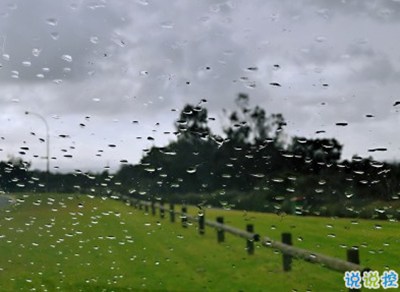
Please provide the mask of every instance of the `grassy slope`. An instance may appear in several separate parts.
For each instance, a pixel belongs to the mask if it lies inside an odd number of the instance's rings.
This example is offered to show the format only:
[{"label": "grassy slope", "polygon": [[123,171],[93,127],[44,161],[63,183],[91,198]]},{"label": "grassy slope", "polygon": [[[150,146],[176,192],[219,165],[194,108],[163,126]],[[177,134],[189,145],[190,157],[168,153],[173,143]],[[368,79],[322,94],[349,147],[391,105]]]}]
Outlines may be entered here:
[{"label": "grassy slope", "polygon": [[[244,240],[227,235],[225,244],[216,244],[215,230],[207,229],[205,236],[198,235],[194,225],[185,230],[177,224],[168,223],[168,215],[163,221],[116,201],[108,199],[54,195],[51,200],[44,196],[34,195],[7,210],[0,210],[0,291],[27,290],[34,287],[40,290],[53,291],[57,289],[72,291],[138,291],[142,290],[201,291],[207,290],[220,291],[285,291],[310,289],[314,291],[345,291],[341,273],[328,270],[319,266],[299,261],[294,262],[293,271],[289,273],[282,272],[280,255],[272,250],[258,246],[255,256],[248,256],[244,250],[245,244]],[[400,244],[396,223],[360,220],[356,226],[345,219],[307,218],[217,210],[207,210],[208,220],[223,213],[226,223],[240,227],[249,222],[254,223],[257,232],[278,239],[282,231],[292,231],[296,245],[343,258],[346,251],[339,244],[356,245],[366,244],[361,249],[361,259],[364,264],[382,271],[386,265],[399,271]],[[377,230],[374,224],[379,224],[383,227]],[[193,207],[189,212],[197,212]],[[332,228],[325,226],[331,224]]]},{"label": "grassy slope", "polygon": [[[234,211],[214,210],[207,210],[207,219],[213,219],[217,216],[224,215],[226,224],[240,227],[244,229],[246,223],[253,223],[257,233],[279,240],[282,232],[291,232],[293,237],[294,245],[332,256],[345,259],[346,255],[346,247],[357,246],[360,248],[361,261],[364,266],[368,266],[374,269],[382,270],[386,267],[396,269],[400,268],[399,258],[400,254],[400,234],[399,223],[386,221],[358,219],[315,217],[278,216],[278,215],[239,211]],[[195,209],[190,213],[195,214]]]}]

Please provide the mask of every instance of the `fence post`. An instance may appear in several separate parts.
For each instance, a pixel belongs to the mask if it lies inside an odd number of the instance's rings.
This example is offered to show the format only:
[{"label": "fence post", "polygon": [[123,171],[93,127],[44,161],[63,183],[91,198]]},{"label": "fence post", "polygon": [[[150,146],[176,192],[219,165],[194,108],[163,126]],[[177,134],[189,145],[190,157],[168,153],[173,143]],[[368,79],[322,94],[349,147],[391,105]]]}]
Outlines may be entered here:
[{"label": "fence post", "polygon": [[[353,247],[349,249],[347,249],[347,261],[352,263],[359,264],[360,264],[359,250],[358,247]],[[353,292],[356,291],[362,291],[359,289],[350,289],[348,290]],[[362,274],[361,277],[363,276]]]},{"label": "fence post", "polygon": [[[247,253],[250,255],[253,255],[254,253],[254,239],[247,239],[246,244]],[[254,233],[254,225],[252,224],[247,224],[246,227],[246,231],[250,233]]]},{"label": "fence post", "polygon": [[205,231],[205,215],[204,211],[200,211],[198,214],[198,223],[199,233],[200,235],[204,235]]},{"label": "fence post", "polygon": [[[220,228],[217,228],[217,239],[218,243],[224,242],[225,240],[224,230]],[[220,216],[216,218],[216,221],[221,224],[224,224],[224,218],[221,216]]]},{"label": "fence post", "polygon": [[163,200],[162,200],[161,199],[159,208],[160,210],[160,218],[163,219],[165,218],[164,202]]},{"label": "fence post", "polygon": [[[246,243],[247,254],[251,255],[254,254],[254,239],[248,239],[247,238]],[[254,233],[254,225],[252,224],[247,224],[246,227],[246,231],[252,233]]]},{"label": "fence post", "polygon": [[152,200],[151,203],[151,211],[153,216],[155,216],[156,215],[155,204],[154,200]]},{"label": "fence post", "polygon": [[182,213],[181,218],[182,227],[187,228],[187,215],[186,217],[187,211],[187,207],[184,205],[183,204],[181,209]]},{"label": "fence post", "polygon": [[170,203],[170,209],[169,211],[170,215],[170,219],[171,223],[174,223],[175,221],[175,213],[174,208],[175,208],[173,203]]},{"label": "fence post", "polygon": [[[283,253],[283,270],[286,271],[290,271],[291,269],[292,260],[292,256],[288,255]],[[291,233],[282,233],[281,238],[282,236],[282,243],[289,245],[292,245],[292,237]]]},{"label": "fence post", "polygon": [[359,251],[357,247],[353,247],[347,250],[347,261],[352,262],[350,263],[360,264]]}]

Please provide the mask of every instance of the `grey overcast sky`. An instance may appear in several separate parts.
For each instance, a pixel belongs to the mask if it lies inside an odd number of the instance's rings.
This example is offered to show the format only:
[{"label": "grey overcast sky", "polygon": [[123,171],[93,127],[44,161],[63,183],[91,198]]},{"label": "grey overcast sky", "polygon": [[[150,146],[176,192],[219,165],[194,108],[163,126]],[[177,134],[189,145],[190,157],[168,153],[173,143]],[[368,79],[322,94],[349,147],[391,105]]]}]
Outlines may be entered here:
[{"label": "grey overcast sky", "polygon": [[[373,157],[379,160],[398,160],[400,156],[400,106],[393,106],[400,98],[400,1],[343,0],[299,1],[234,0],[228,1],[194,0],[124,0],[113,1],[59,0],[3,0],[0,4],[0,159],[4,160],[11,155],[20,156],[33,163],[33,168],[44,169],[45,144],[39,141],[46,133],[44,123],[36,116],[23,114],[27,110],[42,115],[48,121],[50,131],[51,165],[61,171],[76,169],[98,171],[109,165],[115,171],[123,158],[132,163],[138,162],[145,149],[154,145],[163,145],[176,137],[162,133],[171,130],[179,111],[186,103],[196,103],[207,98],[206,106],[216,121],[210,124],[217,133],[222,126],[222,108],[232,109],[235,96],[240,92],[249,93],[253,105],[259,104],[270,113],[282,113],[288,124],[285,130],[288,136],[334,137],[344,144],[343,158],[349,158],[354,154]],[[368,152],[369,148],[388,148],[383,152]],[[24,156],[19,155],[20,147],[29,147]],[[339,127],[336,122],[347,122],[349,126]],[[281,87],[270,86],[270,82],[279,82]],[[156,141],[147,141],[147,136],[153,136]]]}]

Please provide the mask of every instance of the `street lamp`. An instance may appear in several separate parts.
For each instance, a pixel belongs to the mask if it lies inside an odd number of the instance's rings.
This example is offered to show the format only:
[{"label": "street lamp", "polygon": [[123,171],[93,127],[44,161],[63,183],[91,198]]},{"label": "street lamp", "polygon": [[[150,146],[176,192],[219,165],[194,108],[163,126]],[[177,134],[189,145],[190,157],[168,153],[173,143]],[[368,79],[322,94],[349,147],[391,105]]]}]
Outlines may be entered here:
[{"label": "street lamp", "polygon": [[44,123],[46,127],[46,161],[47,159],[46,170],[47,174],[49,174],[50,162],[50,151],[49,147],[50,145],[49,126],[45,118],[41,115],[37,113],[26,111],[25,114],[28,115],[33,115],[37,117],[44,122]]}]

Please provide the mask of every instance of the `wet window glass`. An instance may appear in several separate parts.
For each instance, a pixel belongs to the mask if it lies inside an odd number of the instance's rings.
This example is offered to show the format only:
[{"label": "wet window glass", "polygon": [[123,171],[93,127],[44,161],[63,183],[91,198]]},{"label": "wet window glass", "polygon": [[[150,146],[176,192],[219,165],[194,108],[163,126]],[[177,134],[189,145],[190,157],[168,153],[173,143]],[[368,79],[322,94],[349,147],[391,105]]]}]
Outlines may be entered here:
[{"label": "wet window glass", "polygon": [[400,111],[399,1],[277,1],[167,1],[145,0],[119,1],[93,0],[38,1],[8,0],[0,4],[0,291],[344,291],[348,289],[397,289],[399,284],[400,148],[398,130]]}]

